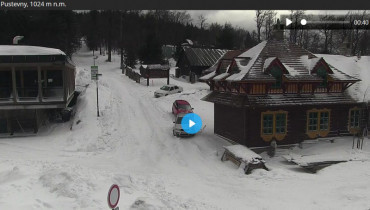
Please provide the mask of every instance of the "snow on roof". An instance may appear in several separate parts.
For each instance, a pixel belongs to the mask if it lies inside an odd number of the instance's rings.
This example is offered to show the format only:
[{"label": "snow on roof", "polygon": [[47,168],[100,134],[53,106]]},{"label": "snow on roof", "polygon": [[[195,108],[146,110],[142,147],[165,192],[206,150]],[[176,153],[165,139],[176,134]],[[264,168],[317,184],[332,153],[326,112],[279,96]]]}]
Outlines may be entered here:
[{"label": "snow on roof", "polygon": [[221,80],[230,75],[229,73],[224,73],[220,74],[213,78],[213,80],[217,80],[215,81],[220,80]]},{"label": "snow on roof", "polygon": [[322,57],[318,57],[309,59],[308,56],[309,55],[304,55],[300,57],[301,60],[304,65],[309,71],[310,74],[311,72],[316,65],[320,60],[321,58],[322,60]]},{"label": "snow on roof", "polygon": [[169,65],[153,64],[150,64],[146,65],[142,65],[142,67],[146,69],[151,69],[149,70],[153,69],[157,69],[166,70],[170,69]]},{"label": "snow on roof", "polygon": [[200,48],[184,47],[184,53],[187,58],[189,62],[189,65],[194,66],[198,66],[209,67],[214,65],[228,50],[214,49],[204,48]]},{"label": "snow on roof", "polygon": [[62,51],[58,49],[50,48],[35,46],[15,45],[0,45],[0,56],[17,56],[36,55],[64,55],[66,54]]},{"label": "snow on roof", "polygon": [[242,159],[242,160],[246,162],[250,162],[254,160],[255,159],[262,159],[262,157],[246,147],[247,146],[239,145],[232,145],[230,146],[225,146],[224,148],[231,152],[233,154],[237,157]]},{"label": "snow on roof", "polygon": [[[266,43],[268,42],[264,41],[259,44],[245,52],[240,55],[239,57],[246,57],[251,58],[246,66],[238,66],[241,71],[239,73],[231,75],[231,76],[226,79],[228,81],[238,81],[242,80],[249,71],[259,56],[259,55],[263,49],[266,45]],[[239,63],[237,62],[236,62],[237,64]]]},{"label": "snow on roof", "polygon": [[330,66],[334,67],[332,69],[334,74],[330,75],[332,77],[346,77],[345,75],[352,77],[352,79],[359,78],[362,80],[357,82],[347,89],[348,93],[355,99],[360,102],[365,101],[370,101],[370,56],[361,56],[361,58],[354,56],[350,57],[339,55],[334,55],[320,54],[319,56],[323,57],[327,61]]},{"label": "snow on roof", "polygon": [[264,63],[263,70],[264,73],[266,70],[270,65],[276,58],[277,57],[270,57],[266,59]]},{"label": "snow on roof", "polygon": [[203,76],[198,79],[202,80],[207,80],[211,78],[216,75],[216,72],[214,71],[210,73]]},{"label": "snow on roof", "polygon": [[291,76],[298,76],[299,74],[299,73],[295,68],[291,67],[287,64],[286,63],[282,63],[283,65],[288,71]]}]

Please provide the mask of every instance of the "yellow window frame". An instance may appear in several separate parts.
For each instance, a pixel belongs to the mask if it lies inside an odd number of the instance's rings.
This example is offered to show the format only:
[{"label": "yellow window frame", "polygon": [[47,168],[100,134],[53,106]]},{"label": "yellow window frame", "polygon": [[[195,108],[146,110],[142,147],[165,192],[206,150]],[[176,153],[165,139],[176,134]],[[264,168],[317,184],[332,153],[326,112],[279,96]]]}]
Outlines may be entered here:
[{"label": "yellow window frame", "polygon": [[[288,112],[283,110],[280,110],[276,111],[269,111],[261,112],[261,121],[260,134],[262,139],[267,142],[271,141],[274,138],[279,141],[283,140],[286,137],[287,133],[287,132]],[[264,134],[263,131],[264,128],[263,123],[264,115],[273,115],[273,125],[272,130],[273,128],[272,134]],[[276,115],[278,114],[285,114],[285,132],[283,133],[276,133]]]},{"label": "yellow window frame", "polygon": [[[327,136],[330,132],[331,114],[331,110],[326,108],[324,109],[312,109],[307,111],[306,116],[307,114],[306,123],[306,133],[309,137],[310,138],[317,138],[318,136],[323,137]],[[309,128],[309,114],[312,113],[317,113],[317,121],[316,130],[310,131]],[[328,126],[327,130],[322,130],[320,129],[321,113],[323,113],[326,112],[328,113]]]},{"label": "yellow window frame", "polygon": [[357,127],[352,127],[351,124],[351,112],[354,111],[358,111],[360,112],[359,115],[359,120],[360,122],[361,115],[361,110],[360,108],[356,106],[357,107],[354,107],[350,109],[349,108],[348,121],[348,131],[352,134],[357,134],[360,130],[360,123],[359,121],[359,126]]}]

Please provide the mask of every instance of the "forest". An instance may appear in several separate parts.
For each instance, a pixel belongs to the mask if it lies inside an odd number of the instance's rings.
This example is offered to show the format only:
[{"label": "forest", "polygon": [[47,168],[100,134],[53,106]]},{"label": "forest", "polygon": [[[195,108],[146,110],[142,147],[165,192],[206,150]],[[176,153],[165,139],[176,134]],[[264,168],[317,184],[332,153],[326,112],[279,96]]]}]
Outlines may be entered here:
[{"label": "forest", "polygon": [[[168,45],[176,46],[175,60],[183,42],[187,39],[192,40],[194,46],[201,47],[225,49],[248,49],[261,41],[269,38],[278,17],[276,10],[256,10],[253,18],[256,28],[251,31],[233,26],[229,23],[223,24],[209,22],[203,15],[192,17],[187,11],[157,10],[142,11],[138,10],[67,11],[12,11],[0,10],[0,45],[10,45],[14,36],[20,35],[25,37],[19,44],[26,45],[34,45],[62,49],[67,55],[72,56],[81,45],[81,41],[85,40],[89,48],[95,52],[101,54],[106,52],[110,62],[112,52],[120,53],[126,65],[133,66],[139,61],[143,63],[159,63],[163,61],[162,45]],[[311,30],[296,29],[285,32],[286,39],[299,45],[314,53],[356,55],[370,55],[370,45],[368,31],[356,29],[348,30],[333,30],[329,29]],[[369,14],[365,11],[350,11],[345,15],[349,19],[360,16],[369,18]],[[290,14],[291,20],[297,20],[305,14],[305,10],[291,10]],[[323,18],[330,19],[332,15],[327,15]]]}]

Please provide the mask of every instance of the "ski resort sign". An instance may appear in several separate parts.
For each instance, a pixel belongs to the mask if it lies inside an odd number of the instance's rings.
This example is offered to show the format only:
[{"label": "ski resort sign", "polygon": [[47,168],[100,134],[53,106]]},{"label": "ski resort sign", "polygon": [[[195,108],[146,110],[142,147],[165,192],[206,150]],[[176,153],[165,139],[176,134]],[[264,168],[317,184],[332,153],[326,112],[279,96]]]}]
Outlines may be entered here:
[{"label": "ski resort sign", "polygon": [[98,80],[98,66],[91,66],[91,80]]},{"label": "ski resort sign", "polygon": [[119,207],[117,207],[119,201],[120,195],[120,191],[118,185],[114,184],[109,188],[108,195],[107,199],[109,208],[116,210],[119,210]]}]

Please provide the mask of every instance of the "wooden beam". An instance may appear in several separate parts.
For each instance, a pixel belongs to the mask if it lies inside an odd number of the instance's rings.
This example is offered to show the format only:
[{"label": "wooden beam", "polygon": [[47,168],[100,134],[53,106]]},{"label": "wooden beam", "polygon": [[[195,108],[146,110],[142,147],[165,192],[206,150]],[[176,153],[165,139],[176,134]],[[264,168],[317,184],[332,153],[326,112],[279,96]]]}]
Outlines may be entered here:
[{"label": "wooden beam", "polygon": [[169,69],[167,71],[167,85],[169,85],[169,80],[170,76]]},{"label": "wooden beam", "polygon": [[63,85],[63,91],[64,89],[63,98],[64,102],[67,102],[67,79],[66,79],[67,77],[66,72],[67,68],[65,66],[63,69],[62,67],[62,71]]},{"label": "wooden beam", "polygon": [[13,66],[11,67],[12,75],[12,88],[13,100],[15,104],[17,101],[17,97],[16,82],[16,76],[15,67]]},{"label": "wooden beam", "polygon": [[37,67],[38,79],[38,91],[39,101],[42,102],[43,95],[42,92],[42,80],[41,71],[41,67],[39,66]]}]

